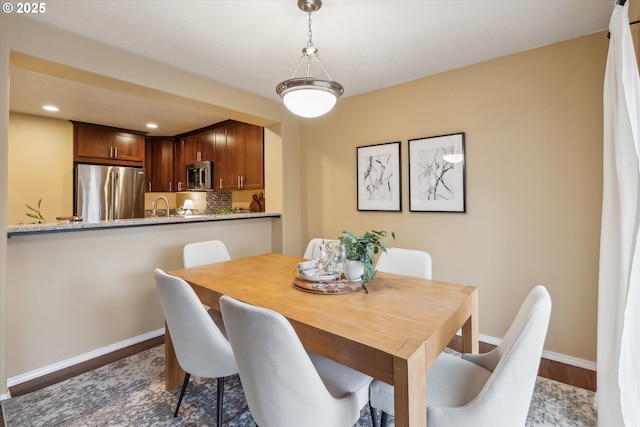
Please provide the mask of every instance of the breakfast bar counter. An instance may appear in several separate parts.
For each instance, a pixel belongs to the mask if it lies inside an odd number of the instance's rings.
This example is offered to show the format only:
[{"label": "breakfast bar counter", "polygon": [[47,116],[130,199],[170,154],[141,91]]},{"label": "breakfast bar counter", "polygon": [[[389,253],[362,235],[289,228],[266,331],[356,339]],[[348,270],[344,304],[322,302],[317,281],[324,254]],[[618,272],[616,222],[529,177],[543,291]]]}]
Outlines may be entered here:
[{"label": "breakfast bar counter", "polygon": [[160,225],[203,222],[252,219],[260,218],[279,217],[282,215],[277,212],[253,212],[251,213],[239,213],[200,215],[186,216],[157,216],[151,217],[120,220],[108,220],[96,222],[55,222],[36,224],[27,224],[11,225],[7,227],[7,231],[8,237],[19,235],[89,230]]},{"label": "breakfast bar counter", "polygon": [[[52,223],[8,228],[12,237],[7,240],[7,260],[6,323],[11,326],[7,338],[7,370],[11,386],[149,339],[164,335],[164,317],[158,296],[153,273],[155,268],[171,271],[183,268],[183,247],[189,243],[210,240],[222,240],[233,259],[283,251],[280,235],[282,216],[274,213],[240,213],[234,214],[142,219],[92,223]],[[36,311],[40,316],[31,316]]]}]

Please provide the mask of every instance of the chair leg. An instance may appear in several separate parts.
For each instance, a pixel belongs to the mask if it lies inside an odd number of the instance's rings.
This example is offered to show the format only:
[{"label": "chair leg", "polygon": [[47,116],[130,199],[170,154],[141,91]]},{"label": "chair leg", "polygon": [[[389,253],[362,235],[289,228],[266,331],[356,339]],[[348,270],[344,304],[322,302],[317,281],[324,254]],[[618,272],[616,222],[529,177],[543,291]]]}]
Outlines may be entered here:
[{"label": "chair leg", "polygon": [[381,418],[380,427],[388,427],[389,423],[389,416],[386,412],[382,411],[381,412]]},{"label": "chair leg", "polygon": [[224,386],[224,377],[218,377],[217,380],[217,427],[221,427],[223,420],[223,408]]},{"label": "chair leg", "polygon": [[188,384],[189,383],[190,375],[189,373],[186,373],[184,379],[183,383],[179,397],[176,409],[174,414],[174,418],[177,417],[178,412],[184,395]]},{"label": "chair leg", "polygon": [[370,402],[369,403],[369,408],[373,427],[380,427],[378,420],[377,413],[377,409],[373,407],[372,406]]}]

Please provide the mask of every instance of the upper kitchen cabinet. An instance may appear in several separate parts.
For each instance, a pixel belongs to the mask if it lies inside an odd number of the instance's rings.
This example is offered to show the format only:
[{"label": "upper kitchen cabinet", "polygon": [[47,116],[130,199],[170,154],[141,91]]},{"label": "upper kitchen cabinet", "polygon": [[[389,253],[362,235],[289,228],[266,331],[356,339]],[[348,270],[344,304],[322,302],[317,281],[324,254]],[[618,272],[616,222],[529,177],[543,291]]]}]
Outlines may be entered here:
[{"label": "upper kitchen cabinet", "polygon": [[232,121],[228,121],[215,127],[213,131],[214,149],[214,184],[216,189],[223,190],[254,189],[264,189],[264,162],[263,127]]},{"label": "upper kitchen cabinet", "polygon": [[174,140],[170,137],[148,137],[145,142],[145,149],[146,153],[145,158],[146,180],[146,192],[173,192],[177,188],[174,182]]},{"label": "upper kitchen cabinet", "polygon": [[259,126],[245,124],[245,135],[244,154],[242,158],[242,164],[241,168],[243,180],[242,185],[243,189],[264,189],[264,128]]},{"label": "upper kitchen cabinet", "polygon": [[150,138],[152,147],[148,147],[146,164],[148,169],[147,174],[151,176],[147,184],[147,191],[185,191],[187,187],[186,165],[202,161],[213,161],[213,178],[212,185],[214,190],[232,191],[242,189],[255,190],[264,188],[264,162],[263,127],[229,120],[221,123],[174,137],[173,166],[173,180],[169,190],[161,181],[158,170],[170,168],[168,160],[170,152],[168,140],[163,142],[163,148],[158,148],[156,139]]},{"label": "upper kitchen cabinet", "polygon": [[78,162],[133,166],[143,166],[145,153],[144,143],[145,133],[141,132],[119,129],[105,126],[76,122],[72,122],[74,126],[74,161]]},{"label": "upper kitchen cabinet", "polygon": [[211,130],[201,130],[196,133],[186,136],[180,138],[181,147],[184,163],[189,164],[201,161],[212,160],[213,150],[211,134]]},{"label": "upper kitchen cabinet", "polygon": [[174,162],[175,168],[174,173],[176,184],[176,191],[184,191],[186,188],[186,166],[193,163],[201,161],[209,161],[213,160],[213,133],[211,129],[207,128],[176,137],[175,156]]}]

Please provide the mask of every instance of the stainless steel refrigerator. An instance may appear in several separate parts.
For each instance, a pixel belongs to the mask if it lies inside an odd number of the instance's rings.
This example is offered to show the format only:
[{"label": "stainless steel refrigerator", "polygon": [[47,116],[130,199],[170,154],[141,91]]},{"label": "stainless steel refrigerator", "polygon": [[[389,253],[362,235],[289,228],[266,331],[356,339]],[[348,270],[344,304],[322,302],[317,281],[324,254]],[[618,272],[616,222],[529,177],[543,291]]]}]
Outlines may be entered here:
[{"label": "stainless steel refrigerator", "polygon": [[102,220],[110,220],[136,218],[144,218],[145,172],[143,168],[100,165],[78,164],[76,168],[76,174],[74,208],[75,215],[81,217],[84,222],[94,222]]}]

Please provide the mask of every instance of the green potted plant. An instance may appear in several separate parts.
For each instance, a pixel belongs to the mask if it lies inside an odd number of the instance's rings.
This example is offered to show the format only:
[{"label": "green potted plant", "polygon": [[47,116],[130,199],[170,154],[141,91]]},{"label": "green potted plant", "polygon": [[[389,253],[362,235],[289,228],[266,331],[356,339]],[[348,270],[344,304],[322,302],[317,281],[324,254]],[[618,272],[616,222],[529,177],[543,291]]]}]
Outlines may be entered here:
[{"label": "green potted plant", "polygon": [[[387,231],[378,231],[373,230],[365,232],[363,235],[357,235],[349,231],[343,231],[339,239],[346,249],[345,277],[349,280],[362,280],[363,284],[363,290],[368,293],[366,284],[375,278],[377,271],[374,267],[374,261],[375,255],[381,251],[385,252],[389,246],[383,240],[387,235]],[[395,240],[395,233],[392,231],[391,235]]]}]

